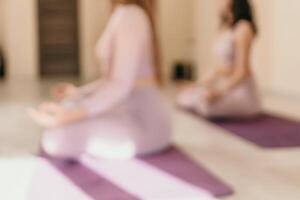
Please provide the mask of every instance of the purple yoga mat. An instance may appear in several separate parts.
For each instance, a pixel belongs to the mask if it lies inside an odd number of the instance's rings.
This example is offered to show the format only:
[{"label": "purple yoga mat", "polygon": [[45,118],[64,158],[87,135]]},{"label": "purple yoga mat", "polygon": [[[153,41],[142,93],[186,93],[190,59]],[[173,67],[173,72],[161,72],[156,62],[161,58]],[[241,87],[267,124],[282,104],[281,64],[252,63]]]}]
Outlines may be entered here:
[{"label": "purple yoga mat", "polygon": [[66,161],[55,159],[47,158],[50,163],[54,166],[60,171],[84,192],[93,199],[96,200],[138,200],[138,199],[122,189],[112,183],[108,180],[100,176],[99,175],[83,165],[81,163],[73,161]]},{"label": "purple yoga mat", "polygon": [[208,192],[217,197],[221,197],[233,194],[233,190],[227,185],[207,171],[204,167],[201,166],[181,151],[176,148],[177,147],[173,147],[168,150],[158,155],[148,157],[141,159],[147,163],[152,165],[164,171],[185,181],[191,184],[201,188]]},{"label": "purple yoga mat", "polygon": [[[232,189],[210,173],[186,155],[176,148],[173,147],[157,155],[149,156],[145,158],[139,158],[143,161],[187,182],[207,191],[217,197],[227,196],[233,193]],[[100,176],[80,163],[76,162],[69,162],[42,156],[58,169],[75,184],[83,190],[87,194],[96,200],[109,200],[113,199],[124,200],[134,200],[138,199],[110,182],[110,181]]]},{"label": "purple yoga mat", "polygon": [[231,133],[241,137],[262,147],[269,148],[275,148],[296,147],[300,147],[300,122],[298,122],[281,117],[276,116],[271,114],[263,114],[258,117],[252,119],[234,120],[216,120],[210,121],[214,124],[223,128],[227,130]]}]

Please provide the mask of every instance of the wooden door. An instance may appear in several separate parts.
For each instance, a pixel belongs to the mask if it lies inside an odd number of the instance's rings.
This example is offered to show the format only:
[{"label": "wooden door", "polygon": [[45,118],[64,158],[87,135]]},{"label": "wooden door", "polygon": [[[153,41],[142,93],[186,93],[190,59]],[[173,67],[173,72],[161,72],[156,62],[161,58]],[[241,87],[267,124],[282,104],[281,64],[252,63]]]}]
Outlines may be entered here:
[{"label": "wooden door", "polygon": [[79,75],[79,54],[78,21],[78,4],[77,0],[38,0],[39,20],[39,36],[40,70],[41,76],[56,75]]}]

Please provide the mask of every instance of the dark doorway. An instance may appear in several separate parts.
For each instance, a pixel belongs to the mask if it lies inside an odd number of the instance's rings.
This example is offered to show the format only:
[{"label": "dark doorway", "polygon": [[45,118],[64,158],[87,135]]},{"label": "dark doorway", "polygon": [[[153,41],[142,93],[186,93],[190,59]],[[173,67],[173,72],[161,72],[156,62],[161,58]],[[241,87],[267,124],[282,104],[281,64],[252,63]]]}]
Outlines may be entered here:
[{"label": "dark doorway", "polygon": [[40,73],[42,76],[63,75],[79,75],[79,53],[78,20],[78,0],[38,0],[39,30],[39,39]]}]

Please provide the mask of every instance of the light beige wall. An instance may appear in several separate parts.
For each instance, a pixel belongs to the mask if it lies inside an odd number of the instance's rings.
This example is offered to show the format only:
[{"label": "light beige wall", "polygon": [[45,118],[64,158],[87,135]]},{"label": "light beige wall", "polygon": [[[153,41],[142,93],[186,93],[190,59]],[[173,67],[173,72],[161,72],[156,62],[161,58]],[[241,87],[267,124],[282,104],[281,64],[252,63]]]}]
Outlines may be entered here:
[{"label": "light beige wall", "polygon": [[[36,4],[37,0],[26,0],[22,1],[16,0],[2,0],[4,4],[2,8],[4,11],[4,38],[5,40],[4,49],[7,56],[8,66],[8,78],[13,80],[16,79],[33,79],[38,78],[38,53],[37,16]],[[105,24],[105,20],[108,12],[108,1],[88,0],[81,0],[79,5],[80,13],[80,30],[81,64],[82,68],[81,71],[84,79],[92,79],[93,75],[97,74],[98,64],[94,56],[94,52],[93,52],[95,44]]]},{"label": "light beige wall", "polygon": [[254,45],[254,50],[252,59],[253,63],[254,70],[260,86],[262,90],[270,90],[272,86],[273,72],[272,67],[273,69],[273,62],[272,55],[273,43],[272,45],[273,37],[272,31],[274,23],[273,11],[274,11],[274,0],[267,0],[263,1],[259,0],[253,0],[253,5],[255,9],[255,15],[257,22],[259,32]]},{"label": "light beige wall", "polygon": [[[38,78],[37,33],[36,0],[26,0],[22,1],[16,0],[0,0],[5,2],[5,19],[5,50],[8,56],[9,66],[9,76],[11,79],[20,78]],[[190,58],[192,46],[191,41],[193,25],[192,21],[193,17],[191,12],[194,0],[158,0],[159,11],[158,14],[159,33],[161,37],[162,46],[166,75],[169,75],[169,70],[176,60],[186,59]],[[79,0],[80,26],[81,67],[82,76],[84,80],[90,80],[95,78],[98,74],[99,64],[94,54],[95,45],[105,26],[109,10],[109,0]]]},{"label": "light beige wall", "polygon": [[2,48],[4,37],[3,39],[4,35],[3,37],[4,34],[3,31],[4,31],[3,27],[4,23],[4,16],[3,11],[4,13],[4,7],[3,0],[0,0],[0,48]]},{"label": "light beige wall", "polygon": [[300,71],[300,58],[299,54],[300,34],[300,27],[299,23],[300,15],[299,9],[300,9],[300,0],[291,0],[287,1],[283,0],[274,0],[275,7],[274,10],[274,15],[273,44],[273,57],[272,55],[273,63],[273,86],[274,90],[279,91],[284,91],[288,94],[300,96],[300,77],[299,79]]},{"label": "light beige wall", "polygon": [[90,80],[96,78],[99,74],[100,63],[95,56],[95,46],[98,39],[105,26],[109,13],[109,0],[81,0],[79,5],[80,11],[80,36],[81,58],[81,68],[82,76],[84,80]]},{"label": "light beige wall", "polygon": [[193,46],[191,42],[193,37],[193,13],[191,12],[194,0],[158,0],[158,26],[162,49],[163,59],[163,65],[165,70],[165,74],[166,78],[169,76],[171,68],[176,61],[181,60],[189,60],[191,56]]},{"label": "light beige wall", "polygon": [[[262,88],[297,94],[300,95],[299,80],[298,75],[300,71],[300,56],[298,56],[298,48],[300,29],[298,25],[300,2],[297,0],[290,0],[288,4],[283,0],[253,0],[259,29],[259,34],[254,49],[253,62],[254,68],[260,84]],[[166,71],[166,75],[169,75],[170,66],[177,60],[193,59],[196,63],[201,75],[214,65],[211,49],[215,35],[217,27],[216,1],[198,0],[158,0],[159,8],[159,31],[163,48],[164,64]],[[22,78],[22,79],[35,78],[38,76],[37,37],[36,0],[0,0],[0,46],[2,41],[9,66],[8,72],[11,79]],[[94,50],[95,44],[103,29],[109,12],[108,0],[80,0],[80,21],[81,57],[82,73],[85,80],[93,79],[98,73],[99,66],[94,54]]]},{"label": "light beige wall", "polygon": [[36,77],[37,73],[37,44],[36,37],[37,39],[36,22],[36,4],[35,0],[26,0],[22,1],[18,0],[4,0],[3,5],[4,13],[4,49],[6,56],[8,66],[8,78],[13,79],[31,79]]},{"label": "light beige wall", "polygon": [[199,78],[208,71],[214,66],[214,59],[212,52],[212,48],[216,35],[218,23],[218,19],[217,14],[216,5],[214,0],[206,1],[208,0],[194,0],[193,12],[194,14],[194,38],[195,42],[194,55],[194,59],[198,70]]}]

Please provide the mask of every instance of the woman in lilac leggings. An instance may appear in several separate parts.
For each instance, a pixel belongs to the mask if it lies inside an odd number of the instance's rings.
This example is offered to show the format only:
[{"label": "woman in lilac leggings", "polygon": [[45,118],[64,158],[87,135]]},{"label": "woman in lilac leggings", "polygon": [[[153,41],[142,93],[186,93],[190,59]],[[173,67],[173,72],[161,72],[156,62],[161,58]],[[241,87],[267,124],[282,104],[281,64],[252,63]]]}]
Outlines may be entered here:
[{"label": "woman in lilac leggings", "polygon": [[214,71],[210,74],[199,84],[195,84],[189,85],[179,92],[177,99],[177,103],[184,108],[191,109],[196,112],[205,117],[210,118],[253,117],[261,112],[260,100],[256,88],[254,78],[251,67],[250,60],[253,41],[257,31],[255,23],[252,16],[252,10],[248,0],[219,0],[220,6],[220,12],[221,24],[219,30],[219,37],[216,41],[215,50],[217,65]]},{"label": "woman in lilac leggings", "polygon": [[64,158],[76,158],[84,154],[102,158],[129,158],[158,152],[170,146],[171,130],[168,114],[158,87],[161,81],[157,39],[150,1],[146,0],[112,0],[113,10],[108,24],[96,48],[96,55],[102,62],[105,69],[104,77],[82,87],[77,88],[70,84],[62,84],[53,88],[54,97],[59,100],[59,103],[43,103],[36,109],[32,109],[30,113],[33,119],[45,128],[42,140],[42,146],[44,151],[52,156]]}]

